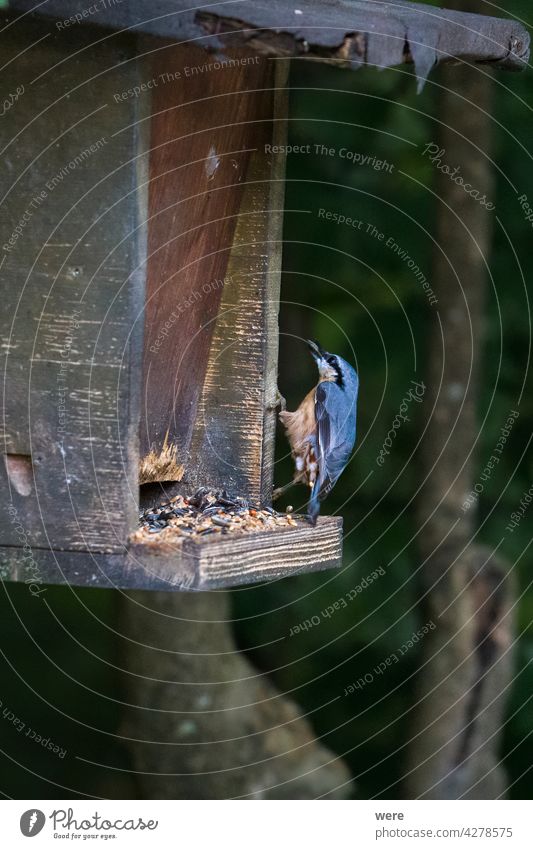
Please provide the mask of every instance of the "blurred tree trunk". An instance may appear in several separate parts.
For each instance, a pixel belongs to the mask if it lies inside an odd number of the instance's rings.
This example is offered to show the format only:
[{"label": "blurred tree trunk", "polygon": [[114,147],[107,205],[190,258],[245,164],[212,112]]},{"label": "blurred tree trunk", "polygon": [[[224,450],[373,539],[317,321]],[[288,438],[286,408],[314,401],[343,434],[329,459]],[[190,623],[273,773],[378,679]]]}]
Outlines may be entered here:
[{"label": "blurred tree trunk", "polygon": [[[488,210],[434,164],[437,220],[432,286],[439,304],[429,310],[426,414],[431,417],[421,449],[421,480],[426,480],[419,495],[418,518],[425,614],[437,627],[424,638],[414,720],[411,730],[406,776],[406,798],[494,798],[505,791],[505,777],[496,760],[505,699],[503,691],[510,677],[510,594],[506,563],[472,542],[476,526],[476,504],[464,511],[463,505],[488,457],[475,458],[476,408],[483,343],[483,326],[493,212]],[[491,158],[492,128],[490,114],[492,81],[488,67],[441,67],[438,110],[439,128],[438,136],[439,158],[453,170],[458,165],[465,182],[494,203]],[[467,11],[485,12],[484,3],[447,3]]]},{"label": "blurred tree trunk", "polygon": [[141,799],[226,799],[240,797],[252,799],[284,799],[345,798],[351,794],[350,774],[344,763],[320,744],[292,701],[279,694],[271,683],[239,652],[233,639],[227,592],[158,593],[135,592],[123,597],[122,608],[122,659],[126,700],[131,706],[125,712],[121,730],[131,753]]}]

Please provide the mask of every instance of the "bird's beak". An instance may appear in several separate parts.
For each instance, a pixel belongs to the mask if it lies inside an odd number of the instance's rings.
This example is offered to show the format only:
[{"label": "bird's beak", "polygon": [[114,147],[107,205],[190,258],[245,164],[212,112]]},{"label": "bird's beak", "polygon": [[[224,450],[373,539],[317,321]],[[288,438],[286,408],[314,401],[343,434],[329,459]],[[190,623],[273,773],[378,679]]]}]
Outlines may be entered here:
[{"label": "bird's beak", "polygon": [[318,362],[323,356],[323,351],[321,347],[318,342],[311,340],[307,340],[307,344],[309,348],[311,354]]}]

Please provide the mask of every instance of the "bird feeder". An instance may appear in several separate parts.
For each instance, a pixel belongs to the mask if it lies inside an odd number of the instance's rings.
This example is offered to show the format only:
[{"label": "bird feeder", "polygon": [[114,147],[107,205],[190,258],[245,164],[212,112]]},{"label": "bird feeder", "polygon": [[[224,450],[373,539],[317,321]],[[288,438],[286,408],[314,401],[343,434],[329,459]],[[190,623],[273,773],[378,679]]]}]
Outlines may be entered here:
[{"label": "bird feeder", "polygon": [[96,3],[16,0],[4,14],[2,30],[3,73],[1,249],[3,410],[0,473],[0,574],[5,580],[146,589],[210,589],[337,566],[341,563],[342,519],[324,516],[314,529],[303,521],[270,531],[181,540],[177,543],[138,539],[139,510],[164,485],[167,496],[203,487],[220,489],[268,507],[272,493],[284,183],[283,149],[287,114],[286,81],[288,57],[311,57],[351,68],[414,63],[420,86],[435,63],[451,59],[520,69],[528,59],[528,35],[518,23],[406,3],[301,1],[298,9],[280,0],[235,2],[196,8],[181,0]]}]

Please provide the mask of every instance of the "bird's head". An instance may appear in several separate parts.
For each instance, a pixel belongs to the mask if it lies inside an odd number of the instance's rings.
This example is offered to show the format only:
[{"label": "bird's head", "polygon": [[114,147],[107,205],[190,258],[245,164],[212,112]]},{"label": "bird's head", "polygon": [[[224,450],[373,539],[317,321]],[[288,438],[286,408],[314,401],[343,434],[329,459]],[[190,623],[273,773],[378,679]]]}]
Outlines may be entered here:
[{"label": "bird's head", "polygon": [[333,381],[342,387],[347,386],[354,387],[357,392],[358,380],[357,374],[351,365],[338,355],[330,353],[324,350],[318,342],[311,340],[306,340],[311,354],[315,360],[319,371],[320,379],[324,381]]}]

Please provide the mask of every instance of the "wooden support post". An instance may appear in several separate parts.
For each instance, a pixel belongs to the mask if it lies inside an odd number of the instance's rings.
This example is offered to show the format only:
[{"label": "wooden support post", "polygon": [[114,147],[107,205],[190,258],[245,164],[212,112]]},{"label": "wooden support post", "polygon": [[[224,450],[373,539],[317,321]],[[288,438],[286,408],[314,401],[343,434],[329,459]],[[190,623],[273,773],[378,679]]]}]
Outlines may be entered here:
[{"label": "wooden support post", "polygon": [[129,745],[141,797],[169,799],[285,798],[289,799],[346,798],[352,794],[350,775],[342,760],[322,746],[293,702],[275,690],[269,680],[255,670],[234,644],[227,594],[218,592],[187,595],[137,592],[123,599],[121,624],[125,696],[128,703],[121,730]]}]

